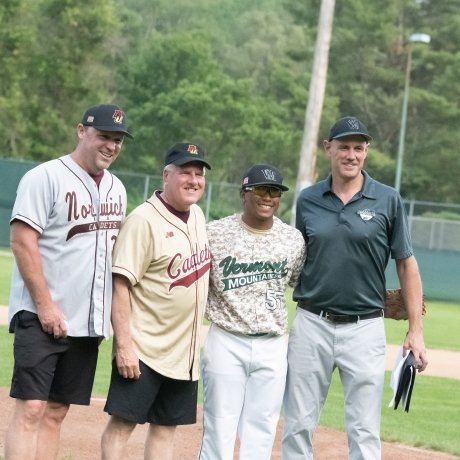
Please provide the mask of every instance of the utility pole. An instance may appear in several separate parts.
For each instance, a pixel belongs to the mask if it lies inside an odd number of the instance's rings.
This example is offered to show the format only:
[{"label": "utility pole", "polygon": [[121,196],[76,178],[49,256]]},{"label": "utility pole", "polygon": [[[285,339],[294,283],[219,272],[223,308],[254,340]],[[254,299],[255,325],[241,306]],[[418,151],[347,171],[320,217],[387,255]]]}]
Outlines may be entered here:
[{"label": "utility pole", "polygon": [[335,0],[322,0],[321,2],[319,22],[314,57],[311,80],[309,90],[308,102],[306,110],[303,136],[294,199],[291,214],[291,225],[295,225],[296,203],[298,195],[302,189],[312,184],[316,179],[316,157],[320,122],[324,99],[327,78],[329,51],[332,34],[332,30],[335,6]]},{"label": "utility pole", "polygon": [[414,33],[409,38],[407,45],[407,59],[405,75],[405,80],[402,109],[399,140],[397,156],[397,161],[394,188],[400,193],[401,180],[403,163],[405,138],[407,119],[407,115],[409,96],[410,80],[412,61],[412,43],[422,43],[429,44],[431,40],[431,36],[424,33]]}]

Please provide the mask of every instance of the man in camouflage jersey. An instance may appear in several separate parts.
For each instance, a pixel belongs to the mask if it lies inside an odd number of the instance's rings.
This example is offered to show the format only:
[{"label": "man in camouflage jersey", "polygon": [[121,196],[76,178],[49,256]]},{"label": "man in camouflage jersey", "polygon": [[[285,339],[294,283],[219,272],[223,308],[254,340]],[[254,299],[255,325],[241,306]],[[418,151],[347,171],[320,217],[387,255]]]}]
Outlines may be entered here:
[{"label": "man in camouflage jersey", "polygon": [[237,214],[209,223],[207,228],[212,257],[209,292],[205,316],[212,323],[203,350],[202,365],[204,400],[203,440],[199,456],[200,460],[232,460],[237,432],[240,440],[240,460],[269,460],[273,444],[283,396],[287,367],[287,314],[284,297],[287,286],[295,286],[304,262],[305,252],[304,240],[300,232],[274,216],[279,206],[282,192],[289,189],[282,184],[282,176],[275,167],[267,165],[255,165],[244,175],[240,195],[243,205],[243,215]]}]

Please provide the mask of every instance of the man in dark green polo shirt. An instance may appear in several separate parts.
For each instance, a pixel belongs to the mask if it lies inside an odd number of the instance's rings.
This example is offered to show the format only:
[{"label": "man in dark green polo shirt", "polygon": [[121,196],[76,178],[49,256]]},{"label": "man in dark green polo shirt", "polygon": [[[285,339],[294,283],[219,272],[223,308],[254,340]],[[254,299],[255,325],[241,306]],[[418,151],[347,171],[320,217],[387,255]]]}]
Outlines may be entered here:
[{"label": "man in dark green polo shirt", "polygon": [[383,314],[386,288],[385,283],[385,271],[390,255],[396,262],[396,268],[409,316],[409,329],[403,345],[405,352],[410,349],[415,355],[419,371],[424,371],[427,363],[422,327],[422,287],[417,263],[413,253],[406,213],[399,192],[372,179],[363,169],[371,138],[364,124],[355,117],[343,117],[332,126],[328,139],[324,141],[324,149],[330,160],[331,173],[328,178],[302,191],[297,202],[296,226],[303,234],[307,247],[307,258],[293,297],[298,303],[297,314],[289,337],[288,374],[284,401],[285,421],[283,440],[283,458],[290,460],[313,458],[312,440],[328,391],[333,372],[338,367],[345,397],[345,414],[349,447],[349,460],[376,460],[381,458],[380,429],[381,399],[384,379],[385,337]]}]

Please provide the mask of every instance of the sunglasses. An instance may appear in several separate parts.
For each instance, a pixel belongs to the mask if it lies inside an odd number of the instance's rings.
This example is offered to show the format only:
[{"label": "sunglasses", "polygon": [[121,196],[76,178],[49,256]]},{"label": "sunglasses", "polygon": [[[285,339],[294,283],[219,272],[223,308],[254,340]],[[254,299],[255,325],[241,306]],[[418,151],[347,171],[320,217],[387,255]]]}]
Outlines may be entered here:
[{"label": "sunglasses", "polygon": [[282,193],[282,190],[275,188],[267,186],[256,186],[252,187],[247,187],[243,190],[247,191],[251,191],[254,194],[258,196],[263,197],[267,194],[272,198],[277,198],[281,197]]}]

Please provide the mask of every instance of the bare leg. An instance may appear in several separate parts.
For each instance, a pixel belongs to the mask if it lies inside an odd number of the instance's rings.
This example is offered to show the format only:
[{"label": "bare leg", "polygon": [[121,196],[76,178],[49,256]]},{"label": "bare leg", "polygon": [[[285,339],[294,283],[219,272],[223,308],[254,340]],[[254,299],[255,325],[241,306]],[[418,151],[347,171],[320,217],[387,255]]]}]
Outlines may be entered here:
[{"label": "bare leg", "polygon": [[136,423],[130,422],[116,416],[112,415],[103,433],[101,442],[102,460],[122,460],[128,457],[125,452],[128,440],[132,432],[136,426]]},{"label": "bare leg", "polygon": [[68,412],[70,405],[54,402],[48,402],[39,427],[36,454],[36,460],[49,460],[57,458],[59,446],[61,426],[64,419]]},{"label": "bare leg", "polygon": [[150,425],[146,440],[144,455],[144,460],[173,460],[174,438],[176,426],[163,426],[151,424]]},{"label": "bare leg", "polygon": [[10,423],[6,433],[5,444],[5,460],[34,460],[35,458],[39,428],[44,413],[46,408],[46,401],[36,400],[26,400],[16,399],[15,409]]}]

